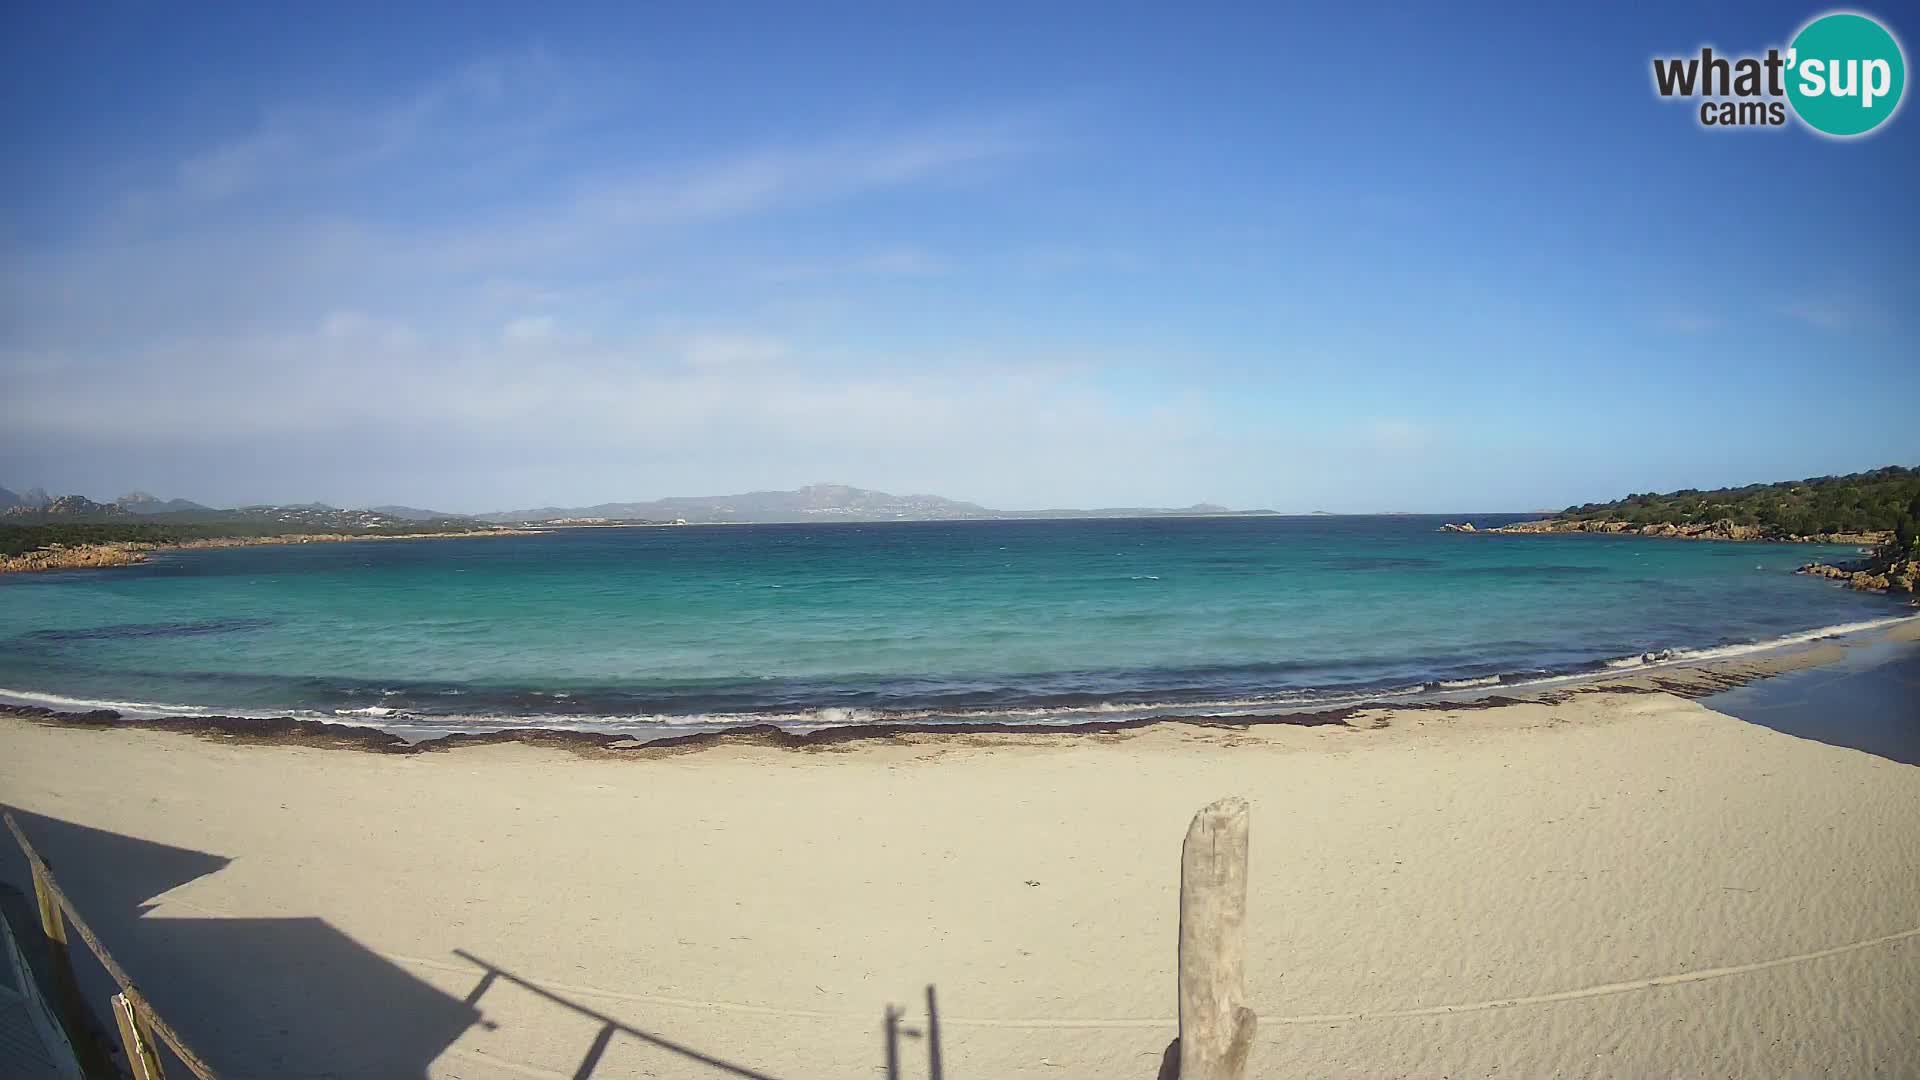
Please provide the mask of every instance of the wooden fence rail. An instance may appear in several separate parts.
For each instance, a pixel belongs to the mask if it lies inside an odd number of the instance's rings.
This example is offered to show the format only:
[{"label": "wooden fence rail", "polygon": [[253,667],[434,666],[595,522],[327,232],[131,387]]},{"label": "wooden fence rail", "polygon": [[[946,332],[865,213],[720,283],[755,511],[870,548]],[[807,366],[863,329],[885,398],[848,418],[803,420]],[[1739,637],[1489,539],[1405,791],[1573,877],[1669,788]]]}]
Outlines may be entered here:
[{"label": "wooden fence rail", "polygon": [[42,930],[46,937],[67,1026],[73,1038],[83,1038],[89,1028],[72,967],[67,935],[68,923],[121,989],[111,1000],[112,1012],[134,1080],[165,1080],[156,1046],[163,1043],[186,1069],[200,1080],[218,1080],[218,1076],[190,1047],[182,1037],[161,1017],[94,933],[65,893],[10,811],[4,815],[5,823],[29,862]]}]

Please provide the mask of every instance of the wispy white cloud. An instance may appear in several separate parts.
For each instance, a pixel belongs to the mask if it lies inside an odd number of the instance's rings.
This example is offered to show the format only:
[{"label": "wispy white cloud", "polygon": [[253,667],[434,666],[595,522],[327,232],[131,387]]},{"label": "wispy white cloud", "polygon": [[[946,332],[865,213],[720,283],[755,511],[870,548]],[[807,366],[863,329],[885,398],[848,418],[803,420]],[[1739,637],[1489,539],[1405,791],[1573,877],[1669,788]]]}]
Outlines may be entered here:
[{"label": "wispy white cloud", "polygon": [[1688,336],[1699,336],[1713,333],[1722,327],[1723,321],[1716,315],[1709,312],[1692,310],[1670,310],[1658,316],[1655,323],[1658,328],[1667,333]]},{"label": "wispy white cloud", "polygon": [[1884,321],[1882,313],[1872,305],[1857,300],[1829,297],[1800,299],[1788,305],[1784,313],[1791,318],[1820,330],[1831,332],[1847,332],[1880,326]]},{"label": "wispy white cloud", "polygon": [[404,322],[370,315],[364,312],[352,310],[338,310],[327,314],[321,325],[321,337],[325,340],[354,342],[362,345],[377,344],[391,348],[403,348],[414,345],[418,339],[416,332]]},{"label": "wispy white cloud", "polygon": [[[839,279],[935,276],[954,264],[911,234],[866,236],[857,249],[783,244],[770,229],[740,251],[708,248],[725,224],[912,191],[945,196],[998,179],[1052,146],[1053,117],[1020,110],[724,140],[636,162],[630,150],[543,139],[573,122],[565,76],[536,57],[469,66],[391,100],[290,103],[263,113],[258,125],[142,172],[158,178],[47,249],[11,250],[0,264],[0,290],[11,297],[0,337],[8,393],[0,394],[0,449],[83,445],[102,462],[154,454],[211,478],[207,498],[292,498],[287,489],[236,491],[266,474],[355,475],[353,461],[437,461],[484,491],[521,464],[568,455],[571,497],[666,491],[677,474],[688,491],[828,477],[976,495],[1017,505],[1079,486],[1084,498],[1140,497],[1154,478],[1206,468],[1190,432],[1208,428],[1203,404],[1144,406],[1104,391],[1098,365],[991,349],[853,356],[830,333],[802,343],[781,331],[857,319]],[[449,186],[518,152],[539,166],[482,200]],[[642,301],[667,288],[732,316],[711,320]],[[392,213],[387,190],[402,189],[415,206],[443,203],[449,212]],[[614,480],[644,466],[652,478],[641,488]],[[567,490],[525,491],[528,501],[570,497]],[[979,475],[1010,477],[998,490],[978,490]],[[385,493],[430,501],[434,490]]]},{"label": "wispy white cloud", "polygon": [[685,337],[674,349],[688,367],[701,372],[738,372],[763,368],[789,357],[790,349],[785,342],[768,335],[712,333],[702,333]]},{"label": "wispy white cloud", "polygon": [[831,137],[817,142],[758,149],[674,170],[655,170],[605,181],[586,190],[576,208],[579,215],[596,222],[628,226],[688,223],[754,213],[779,206],[815,202],[923,182],[958,179],[983,166],[1032,151],[1037,143],[1022,121],[1016,119],[970,124],[944,124],[864,136]]},{"label": "wispy white cloud", "polygon": [[[775,336],[719,330],[645,336],[607,344],[500,338],[455,344],[394,333],[377,319],[342,311],[305,333],[153,346],[119,357],[113,380],[79,382],[57,364],[16,363],[18,393],[0,407],[12,437],[44,445],[87,443],[110,455],[130,433],[171,460],[213,462],[202,486],[232,489],[263,469],[297,469],[346,456],[386,454],[409,461],[428,449],[470,468],[499,469],[564,450],[574,469],[565,491],[500,493],[500,499],[597,498],[671,490],[673,476],[700,490],[795,483],[822,476],[916,489],[935,488],[1021,506],[1069,497],[1119,499],[1212,468],[1228,455],[1216,439],[1195,436],[1214,428],[1206,402],[1188,399],[1145,406],[1113,397],[1071,364],[910,362],[885,370],[843,367]],[[979,486],[983,474],[1000,477],[990,489]],[[644,480],[621,479],[644,465]]]},{"label": "wispy white cloud", "polygon": [[[534,51],[472,62],[416,86],[409,92],[390,99],[281,102],[266,107],[252,127],[185,154],[174,168],[179,193],[198,203],[215,203],[238,196],[339,179],[397,159],[426,154],[445,157],[500,156],[553,126],[567,83],[554,78],[554,65],[542,52]],[[165,191],[129,192],[128,204],[151,214],[191,210],[168,198]]]},{"label": "wispy white cloud", "polygon": [[[912,184],[961,179],[983,168],[1046,147],[1051,116],[1034,110],[929,119],[890,128],[818,131],[811,136],[751,141],[727,151],[640,166],[610,167],[629,148],[603,149],[582,159],[578,143],[553,144],[553,137],[591,119],[602,101],[634,92],[536,51],[468,63],[391,100],[282,103],[264,112],[253,128],[187,154],[174,168],[180,192],[201,203],[324,182],[339,187],[366,171],[412,159],[430,168],[414,182],[494,169],[515,161],[539,169],[542,182],[513,217],[541,219],[547,227],[599,227],[694,223]],[[190,210],[157,191],[130,192],[127,202],[153,217]]]},{"label": "wispy white cloud", "polygon": [[895,248],[851,255],[840,255],[787,261],[769,265],[762,270],[762,276],[775,281],[798,282],[844,277],[901,277],[908,278],[931,277],[945,273],[951,268],[948,260],[929,251],[910,248]]},{"label": "wispy white cloud", "polygon": [[1131,272],[1143,269],[1147,262],[1137,253],[1121,249],[1055,246],[1023,248],[1012,254],[1013,265],[1021,272],[1038,276],[1046,276],[1078,273],[1090,270]]},{"label": "wispy white cloud", "polygon": [[550,341],[556,336],[556,321],[550,316],[523,316],[508,321],[502,329],[502,337],[506,342],[526,344]]},{"label": "wispy white cloud", "polygon": [[204,150],[183,160],[177,169],[180,186],[188,195],[207,200],[223,199],[255,186],[275,170],[291,164],[302,147],[295,132],[275,124],[247,136]]},{"label": "wispy white cloud", "polygon": [[[126,192],[52,246],[8,251],[0,264],[0,285],[11,299],[0,336],[16,328],[29,340],[141,339],[227,327],[252,331],[311,320],[317,311],[407,305],[410,322],[439,322],[449,303],[472,308],[486,289],[497,304],[486,320],[499,330],[498,306],[558,315],[552,297],[582,293],[585,278],[606,308],[616,281],[649,288],[690,274],[689,248],[710,265],[729,258],[728,250],[699,244],[698,230],[733,220],[849,202],[911,187],[937,193],[990,179],[1050,146],[1057,118],[1037,110],[922,118],[885,127],[823,129],[810,136],[711,138],[694,147],[635,163],[635,147],[580,139],[580,129],[614,93],[537,53],[466,65],[388,101],[299,102],[268,107],[255,126],[137,174],[167,181]],[[765,241],[730,270],[737,288],[856,276],[920,277],[945,271],[945,261],[905,236],[855,254],[815,248],[783,251]]]}]

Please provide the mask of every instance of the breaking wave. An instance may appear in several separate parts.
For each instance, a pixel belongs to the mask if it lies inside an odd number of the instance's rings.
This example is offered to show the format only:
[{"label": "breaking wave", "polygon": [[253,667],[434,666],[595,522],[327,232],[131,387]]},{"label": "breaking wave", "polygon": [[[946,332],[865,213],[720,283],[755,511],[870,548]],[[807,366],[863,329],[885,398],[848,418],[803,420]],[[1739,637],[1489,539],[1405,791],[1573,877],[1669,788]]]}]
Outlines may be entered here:
[{"label": "breaking wave", "polygon": [[[1212,695],[1114,691],[1018,700],[1018,690],[1005,690],[1013,699],[968,705],[963,694],[916,704],[903,700],[872,706],[791,704],[655,711],[608,709],[605,697],[585,692],[517,692],[490,709],[480,702],[491,696],[476,688],[440,687],[419,695],[388,688],[376,692],[394,704],[327,708],[259,709],[76,697],[36,690],[0,688],[0,701],[71,711],[109,709],[134,717],[277,716],[362,723],[415,739],[458,731],[481,732],[515,728],[569,729],[631,734],[636,738],[767,724],[798,732],[849,725],[920,724],[1004,724],[1072,726],[1118,720],[1326,712],[1354,706],[1572,681],[1628,670],[1703,662],[1755,654],[1889,627],[1920,616],[1895,616],[1820,627],[1768,639],[1695,648],[1667,648],[1551,668],[1528,668],[1480,673],[1460,672],[1425,679],[1342,686],[1278,688],[1271,691]],[[443,700],[436,707],[422,704],[429,697]],[[461,698],[457,712],[447,698]]]}]

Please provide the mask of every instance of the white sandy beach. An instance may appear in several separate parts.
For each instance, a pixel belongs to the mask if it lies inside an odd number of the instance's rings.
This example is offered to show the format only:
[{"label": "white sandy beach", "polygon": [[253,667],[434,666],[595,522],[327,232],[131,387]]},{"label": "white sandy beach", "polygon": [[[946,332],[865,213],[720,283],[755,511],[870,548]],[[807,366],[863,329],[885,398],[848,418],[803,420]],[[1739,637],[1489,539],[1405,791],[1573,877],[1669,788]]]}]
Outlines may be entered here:
[{"label": "white sandy beach", "polygon": [[[615,761],[514,745],[402,757],[280,746],[244,746],[157,732],[71,730],[0,718],[0,798],[36,818],[58,873],[165,1013],[229,1076],[617,1077],[710,1075],[876,1076],[882,1007],[939,988],[948,1076],[1152,1077],[1175,1026],[1174,973],[1178,848],[1190,814],[1214,797],[1242,794],[1253,803],[1248,990],[1261,1022],[1251,1071],[1260,1076],[1920,1075],[1920,768],[1761,729],[1666,694],[1586,693],[1562,704],[1376,715],[1388,726],[1225,730],[1173,727],[1085,738],[931,737],[805,753],[739,746]],[[461,949],[575,1004],[732,1067],[732,1071],[622,1031],[595,1052],[601,1021],[476,968]],[[906,1044],[906,1076],[925,1074],[920,1044]]]}]

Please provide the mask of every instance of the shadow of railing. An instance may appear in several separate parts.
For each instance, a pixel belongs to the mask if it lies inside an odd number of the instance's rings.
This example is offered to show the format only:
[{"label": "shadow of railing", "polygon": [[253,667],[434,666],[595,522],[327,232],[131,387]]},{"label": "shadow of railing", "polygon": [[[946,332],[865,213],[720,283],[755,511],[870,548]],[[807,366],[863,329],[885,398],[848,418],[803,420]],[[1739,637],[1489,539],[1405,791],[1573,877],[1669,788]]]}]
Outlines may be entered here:
[{"label": "shadow of railing", "polygon": [[569,999],[461,949],[456,949],[454,954],[481,969],[483,973],[479,982],[466,998],[468,1006],[477,1006],[479,999],[498,981],[503,981],[573,1013],[596,1022],[599,1028],[582,1061],[573,1074],[574,1080],[589,1080],[616,1034],[624,1034],[707,1067],[751,1080],[777,1080],[770,1075],[740,1064],[718,1058],[653,1032],[647,1031]]},{"label": "shadow of railing", "polygon": [[[617,1036],[623,1035],[701,1067],[747,1080],[777,1080],[768,1073],[706,1052],[584,1005],[460,948],[453,953],[479,970],[480,978],[463,1000],[437,989],[317,918],[145,918],[155,898],[230,864],[228,859],[16,811],[23,846],[37,849],[45,862],[37,868],[17,852],[0,852],[0,877],[31,886],[36,869],[47,879],[57,870],[64,910],[91,925],[87,938],[112,946],[112,967],[75,970],[87,1004],[100,1009],[117,991],[132,997],[135,977],[149,1016],[165,1016],[225,1077],[286,1076],[420,1077],[481,1018],[480,1001],[502,982],[596,1025],[572,1080],[593,1079]],[[1247,809],[1244,800],[1226,799],[1202,809],[1190,825],[1182,860],[1180,957],[1181,1037],[1167,1050],[1160,1075],[1243,1076],[1256,1018],[1242,1003]],[[889,1004],[883,1018],[885,1073],[895,1079],[901,1072],[901,1039],[925,1040],[929,1078],[940,1080],[942,1069],[939,1016],[933,987],[927,987],[925,1028],[903,1025],[904,1012]]]},{"label": "shadow of railing", "polygon": [[[416,978],[319,918],[145,918],[153,898],[228,865],[226,857],[165,845],[15,810],[21,829],[57,876],[59,887],[157,1011],[224,1077],[280,1076],[426,1077],[431,1064],[480,1017],[476,1008]],[[72,951],[77,987],[98,1028],[112,1032],[108,1000],[121,988],[77,941]],[[32,877],[27,861],[13,843],[0,840],[0,876],[31,897]],[[163,1054],[168,1076],[191,1075],[184,1063]]]},{"label": "shadow of railing", "polygon": [[[481,1000],[502,981],[599,1026],[572,1076],[577,1080],[594,1077],[617,1036],[626,1036],[711,1070],[748,1080],[777,1080],[771,1075],[620,1020],[462,950],[455,953],[482,973],[463,1001],[421,980],[318,918],[147,918],[157,897],[230,865],[224,856],[165,845],[22,811],[10,812],[77,915],[112,958],[113,968],[91,960],[89,948],[72,949],[74,990],[97,1035],[112,1043],[109,1000],[136,984],[139,1003],[206,1058],[189,1062],[167,1051],[165,1038],[156,1041],[166,1075],[426,1077],[432,1065],[472,1026],[482,1023]],[[35,874],[24,850],[0,841],[0,881],[14,882],[30,897]],[[898,1010],[888,1009],[888,1061],[894,1062],[893,1039],[923,1034],[897,1025]]]}]

